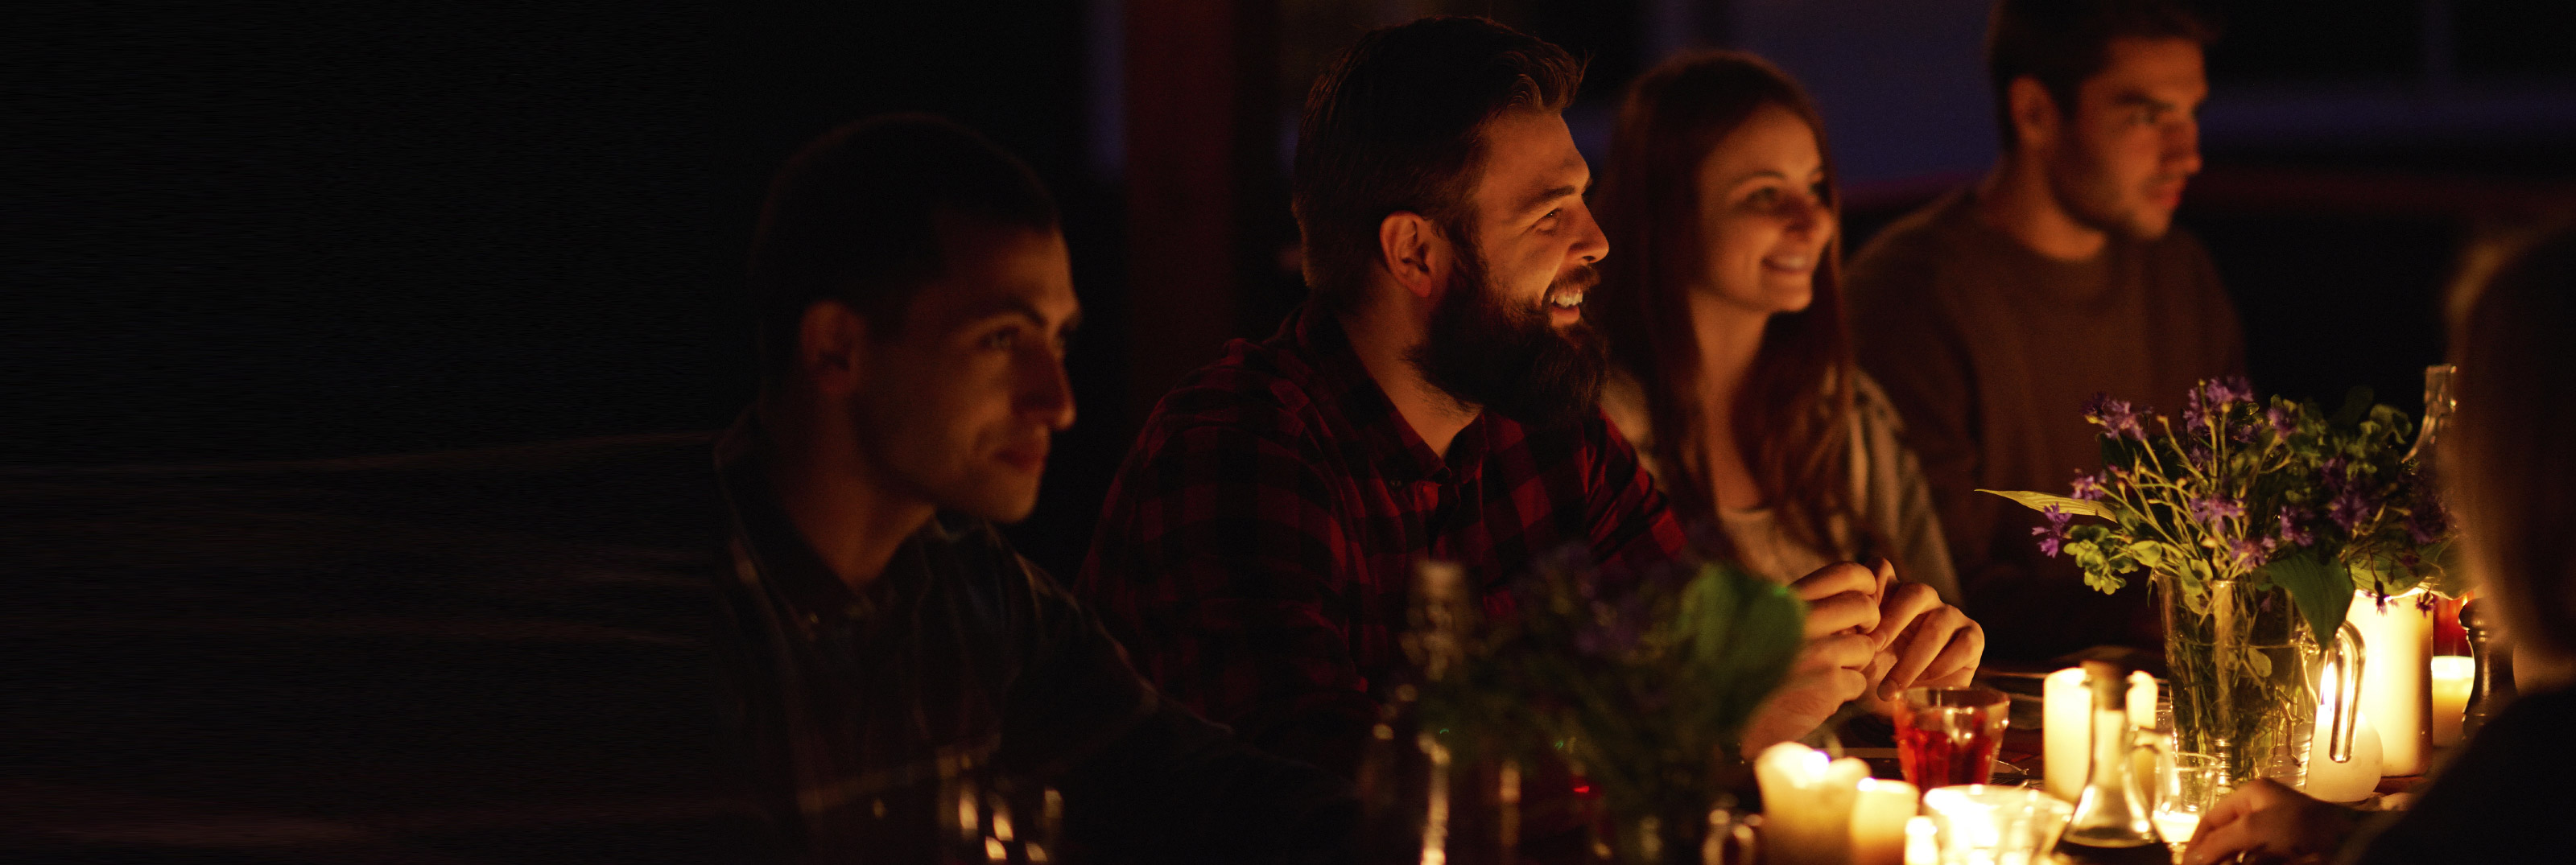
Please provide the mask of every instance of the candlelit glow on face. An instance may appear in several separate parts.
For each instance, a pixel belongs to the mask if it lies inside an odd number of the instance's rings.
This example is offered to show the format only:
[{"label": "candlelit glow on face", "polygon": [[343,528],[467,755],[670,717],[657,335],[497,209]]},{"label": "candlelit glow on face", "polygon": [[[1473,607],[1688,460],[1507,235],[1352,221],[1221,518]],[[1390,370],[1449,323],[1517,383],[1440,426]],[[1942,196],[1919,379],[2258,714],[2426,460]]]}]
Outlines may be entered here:
[{"label": "candlelit glow on face", "polygon": [[895,494],[992,520],[1017,521],[1033,509],[1053,433],[1071,425],[1075,408],[1062,362],[1065,344],[1079,317],[1065,244],[1060,234],[942,219],[941,232],[948,272],[924,287],[907,310],[905,325],[893,338],[871,340],[859,365],[863,380],[848,400],[854,428],[874,472]]},{"label": "candlelit glow on face", "polygon": [[1764,104],[1709,151],[1697,177],[1704,277],[1697,287],[1734,306],[1759,314],[1803,311],[1813,300],[1813,276],[1836,229],[1836,214],[1829,208],[1823,159],[1814,130],[1788,108]]},{"label": "candlelit glow on face", "polygon": [[2062,136],[2041,152],[2056,202],[2072,218],[2098,231],[2151,240],[2169,229],[2187,179],[2200,169],[2196,114],[2208,93],[2201,46],[2189,39],[2119,38],[2107,43],[2104,71],[2081,83],[2072,110],[2060,114]]}]

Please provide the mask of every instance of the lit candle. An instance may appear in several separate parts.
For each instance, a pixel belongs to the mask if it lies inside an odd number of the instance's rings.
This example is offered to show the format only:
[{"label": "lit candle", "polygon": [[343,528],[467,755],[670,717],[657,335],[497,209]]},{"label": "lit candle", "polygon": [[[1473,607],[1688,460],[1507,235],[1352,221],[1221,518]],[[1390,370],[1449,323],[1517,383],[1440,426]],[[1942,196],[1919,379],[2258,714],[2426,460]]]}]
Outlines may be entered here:
[{"label": "lit candle", "polygon": [[1853,811],[1860,782],[1869,775],[1866,763],[1854,758],[1831,760],[1823,753],[1796,743],[1779,743],[1759,754],[1753,767],[1764,801],[1764,829],[1765,861],[1782,865],[1844,865],[1851,855]]},{"label": "lit candle", "polygon": [[[2080,794],[2090,767],[2091,699],[2081,667],[2058,670],[2043,679],[2043,742],[2044,786],[2048,793],[2072,803]],[[2154,678],[2141,670],[2131,673],[2126,705],[2132,726],[2153,726],[2157,689]]]},{"label": "lit candle", "polygon": [[1906,843],[1904,865],[1941,865],[1936,823],[1929,817],[1917,816],[1909,819],[1905,827]]},{"label": "lit candle", "polygon": [[2332,718],[2332,705],[2341,684],[2340,672],[2330,665],[2321,677],[2319,688],[2320,700],[2308,761],[2304,791],[2316,799],[2329,802],[2355,802],[2366,798],[2375,790],[2382,775],[2383,745],[2368,711],[2363,709],[2356,723],[2348,762],[2336,763],[2329,756],[2329,728]]},{"label": "lit candle", "polygon": [[2360,691],[2363,714],[2379,731],[2383,759],[2381,771],[2389,775],[2418,775],[2428,769],[2429,663],[2433,625],[2431,611],[2420,608],[2422,589],[2389,597],[2384,607],[2367,591],[2357,593],[2348,615],[2361,632],[2364,644],[2363,684]]},{"label": "lit candle", "polygon": [[2472,688],[2475,672],[2475,659],[2467,656],[2437,656],[2430,658],[2431,695],[2431,738],[2434,745],[2444,747],[2457,746],[2462,738],[2462,723],[2465,707]]},{"label": "lit candle", "polygon": [[1914,785],[1901,781],[1864,778],[1858,781],[1851,823],[1851,860],[1854,865],[1902,865],[1905,858],[1908,822],[1916,816],[1920,793]]}]

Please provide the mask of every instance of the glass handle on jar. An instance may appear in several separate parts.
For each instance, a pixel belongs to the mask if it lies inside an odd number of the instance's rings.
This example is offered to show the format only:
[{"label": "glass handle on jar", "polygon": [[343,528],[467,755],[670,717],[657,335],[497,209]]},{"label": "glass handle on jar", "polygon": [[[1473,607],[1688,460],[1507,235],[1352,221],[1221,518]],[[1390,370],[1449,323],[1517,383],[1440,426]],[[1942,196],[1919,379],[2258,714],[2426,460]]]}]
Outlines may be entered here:
[{"label": "glass handle on jar", "polygon": [[2356,624],[2346,621],[2339,630],[2324,674],[2337,677],[2330,707],[2327,758],[2337,763],[2349,762],[2361,706],[2358,698],[2363,676],[2366,643]]}]

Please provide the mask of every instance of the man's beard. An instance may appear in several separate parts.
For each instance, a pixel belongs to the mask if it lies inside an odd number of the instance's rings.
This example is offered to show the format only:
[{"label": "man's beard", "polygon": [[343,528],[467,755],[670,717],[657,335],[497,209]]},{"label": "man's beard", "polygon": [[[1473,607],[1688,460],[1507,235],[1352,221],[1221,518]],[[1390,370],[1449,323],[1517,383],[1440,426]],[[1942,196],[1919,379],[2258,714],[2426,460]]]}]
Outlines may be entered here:
[{"label": "man's beard", "polygon": [[2079,142],[2051,161],[2047,168],[2050,192],[2061,210],[2086,227],[2119,237],[2147,241],[2158,239],[2170,227],[2170,219],[2162,226],[2153,224],[2134,208],[2123,209],[2121,205],[2123,190],[2113,181],[2106,179],[2107,171],[2097,155],[2082,149]]},{"label": "man's beard", "polygon": [[[1457,401],[1537,428],[1570,424],[1596,411],[1598,393],[1607,365],[1605,345],[1588,323],[1579,321],[1561,331],[1551,324],[1545,297],[1528,308],[1513,308],[1497,297],[1478,251],[1465,246],[1454,278],[1434,308],[1425,338],[1406,357],[1429,383]],[[1587,288],[1598,281],[1597,273],[1587,266],[1557,279],[1550,290]]]}]

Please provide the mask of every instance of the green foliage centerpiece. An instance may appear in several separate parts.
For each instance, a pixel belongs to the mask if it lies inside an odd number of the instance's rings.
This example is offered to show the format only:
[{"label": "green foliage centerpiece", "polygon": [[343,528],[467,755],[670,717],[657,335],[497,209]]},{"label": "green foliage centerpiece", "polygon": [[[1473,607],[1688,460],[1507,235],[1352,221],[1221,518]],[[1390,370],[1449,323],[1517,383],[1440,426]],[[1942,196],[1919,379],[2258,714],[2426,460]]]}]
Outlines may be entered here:
[{"label": "green foliage centerpiece", "polygon": [[2074,478],[2071,495],[1986,490],[2042,512],[2048,523],[2033,530],[2044,553],[2073,557],[2089,585],[2108,594],[2141,568],[2149,573],[2161,600],[2179,749],[2220,756],[2231,779],[2300,776],[2316,702],[2317,646],[2339,632],[2357,589],[2367,588],[2383,599],[2425,585],[2446,595],[2456,591],[2444,562],[2454,534],[2427,478],[2407,453],[2415,426],[2401,410],[2372,403],[2362,388],[2331,416],[2314,405],[2275,397],[2258,403],[2242,378],[2203,381],[2189,393],[2180,428],[2167,417],[2100,395],[2085,407],[2085,420],[2099,427],[2104,471]]},{"label": "green foliage centerpiece", "polygon": [[1720,797],[1724,766],[1735,763],[1742,729],[1763,700],[1782,682],[1801,645],[1805,605],[1783,587],[1717,564],[1660,572],[1623,585],[1609,585],[1580,565],[1562,562],[1541,567],[1515,587],[1513,608],[1465,639],[1458,673],[1427,685],[1421,703],[1424,727],[1459,734],[1460,748],[1526,761],[1563,760],[1591,787],[1612,837],[1602,839],[1630,859],[1647,860],[1680,856],[1696,861],[1708,809]]}]

